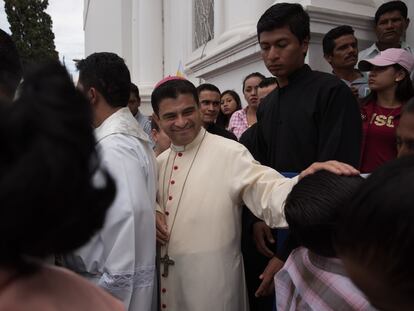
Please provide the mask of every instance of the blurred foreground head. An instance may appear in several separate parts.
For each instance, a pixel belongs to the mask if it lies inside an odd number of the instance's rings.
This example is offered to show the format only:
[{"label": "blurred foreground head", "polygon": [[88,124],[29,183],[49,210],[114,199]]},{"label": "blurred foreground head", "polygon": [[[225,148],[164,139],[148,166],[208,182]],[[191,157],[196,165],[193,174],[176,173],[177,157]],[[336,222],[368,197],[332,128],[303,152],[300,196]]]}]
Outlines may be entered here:
[{"label": "blurred foreground head", "polygon": [[337,250],[344,263],[350,277],[357,286],[363,291],[374,306],[381,310],[414,310],[414,266],[412,265],[414,253],[414,204],[414,157],[407,156],[388,163],[376,171],[368,178],[344,212],[338,231],[336,239]]},{"label": "blurred foreground head", "polygon": [[92,118],[89,104],[82,94],[76,90],[65,68],[57,63],[51,63],[28,72],[24,79],[19,99],[13,103],[0,103],[0,143],[2,147],[0,153],[0,263],[1,267],[8,266],[20,269],[26,267],[32,258],[43,258],[52,254],[69,252],[83,245],[102,226],[106,212],[115,195],[115,187],[112,178],[104,171],[99,168],[91,122]]}]

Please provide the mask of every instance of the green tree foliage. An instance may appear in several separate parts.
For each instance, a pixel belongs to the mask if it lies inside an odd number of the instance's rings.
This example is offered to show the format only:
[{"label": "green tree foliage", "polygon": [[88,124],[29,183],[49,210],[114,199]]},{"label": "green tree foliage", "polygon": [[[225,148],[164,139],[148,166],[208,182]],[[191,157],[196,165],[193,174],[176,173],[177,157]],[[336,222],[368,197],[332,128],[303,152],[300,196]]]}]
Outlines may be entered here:
[{"label": "green tree foliage", "polygon": [[5,9],[14,41],[19,52],[24,67],[30,63],[48,60],[58,60],[58,53],[55,49],[54,40],[54,34],[52,30],[52,21],[50,15],[45,12],[48,5],[48,0],[5,0]]}]

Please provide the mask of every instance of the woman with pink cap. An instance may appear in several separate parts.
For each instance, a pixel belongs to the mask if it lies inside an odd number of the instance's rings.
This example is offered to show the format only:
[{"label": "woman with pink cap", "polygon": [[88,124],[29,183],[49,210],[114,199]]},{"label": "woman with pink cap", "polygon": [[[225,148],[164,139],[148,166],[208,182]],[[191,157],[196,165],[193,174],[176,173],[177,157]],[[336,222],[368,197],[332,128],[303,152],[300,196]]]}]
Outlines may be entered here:
[{"label": "woman with pink cap", "polygon": [[410,73],[413,69],[414,65],[414,58],[412,54],[403,49],[391,48],[383,51],[372,59],[364,60],[360,61],[358,66],[361,71],[370,71],[368,83],[371,91],[369,95],[363,100],[361,108],[361,114],[363,125],[363,133],[361,163],[360,169],[362,173],[369,173],[373,171],[384,163],[396,157],[397,153],[396,142],[396,129],[398,125],[402,107],[410,98],[414,96],[413,84],[410,78]]}]

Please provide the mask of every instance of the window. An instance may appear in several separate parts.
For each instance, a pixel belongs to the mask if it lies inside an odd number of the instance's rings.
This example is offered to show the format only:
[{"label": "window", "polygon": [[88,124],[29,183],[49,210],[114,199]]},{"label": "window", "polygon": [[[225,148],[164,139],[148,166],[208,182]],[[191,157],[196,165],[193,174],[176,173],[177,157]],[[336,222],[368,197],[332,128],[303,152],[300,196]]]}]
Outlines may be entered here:
[{"label": "window", "polygon": [[193,46],[195,50],[209,41],[214,38],[214,0],[193,0],[194,5],[193,8],[194,8],[193,15],[194,27]]}]

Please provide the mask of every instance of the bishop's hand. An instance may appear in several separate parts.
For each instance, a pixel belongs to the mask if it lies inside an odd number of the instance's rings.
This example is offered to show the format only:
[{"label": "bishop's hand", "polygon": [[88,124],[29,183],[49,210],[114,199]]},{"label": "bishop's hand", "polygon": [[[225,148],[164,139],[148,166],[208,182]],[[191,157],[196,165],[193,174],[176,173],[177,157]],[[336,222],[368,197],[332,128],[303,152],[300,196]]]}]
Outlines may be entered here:
[{"label": "bishop's hand", "polygon": [[337,161],[331,160],[333,161],[320,162],[316,162],[311,165],[306,169],[300,173],[299,178],[299,180],[306,176],[314,173],[321,170],[326,170],[332,173],[339,175],[343,175],[347,176],[358,175],[360,172],[350,165]]},{"label": "bishop's hand", "polygon": [[156,214],[156,234],[157,242],[161,244],[161,245],[165,245],[168,241],[169,237],[168,227],[166,223],[166,218],[164,214],[160,212],[157,211]]}]

